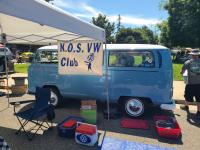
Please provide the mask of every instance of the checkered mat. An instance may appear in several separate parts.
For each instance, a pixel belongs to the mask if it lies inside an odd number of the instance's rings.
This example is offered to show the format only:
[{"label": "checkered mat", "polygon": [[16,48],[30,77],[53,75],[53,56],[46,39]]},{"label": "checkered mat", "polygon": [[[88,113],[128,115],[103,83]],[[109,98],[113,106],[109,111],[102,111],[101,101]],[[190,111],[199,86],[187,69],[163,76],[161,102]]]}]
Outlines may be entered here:
[{"label": "checkered mat", "polygon": [[127,140],[123,140],[107,137],[105,137],[102,145],[101,150],[176,150],[173,148],[168,148],[152,145],[140,143],[128,141]]},{"label": "checkered mat", "polygon": [[10,150],[10,149],[8,145],[5,140],[1,137],[0,138],[0,150]]}]

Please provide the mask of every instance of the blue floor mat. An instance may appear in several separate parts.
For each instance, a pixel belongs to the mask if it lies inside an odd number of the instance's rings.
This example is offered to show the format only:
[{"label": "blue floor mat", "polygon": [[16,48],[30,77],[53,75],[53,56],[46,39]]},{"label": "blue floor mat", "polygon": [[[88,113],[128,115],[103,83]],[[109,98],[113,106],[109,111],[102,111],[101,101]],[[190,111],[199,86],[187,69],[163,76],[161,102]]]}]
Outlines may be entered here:
[{"label": "blue floor mat", "polygon": [[135,142],[131,142],[131,141],[116,139],[116,138],[105,137],[102,145],[101,150],[176,150],[173,148],[168,148],[152,145]]}]

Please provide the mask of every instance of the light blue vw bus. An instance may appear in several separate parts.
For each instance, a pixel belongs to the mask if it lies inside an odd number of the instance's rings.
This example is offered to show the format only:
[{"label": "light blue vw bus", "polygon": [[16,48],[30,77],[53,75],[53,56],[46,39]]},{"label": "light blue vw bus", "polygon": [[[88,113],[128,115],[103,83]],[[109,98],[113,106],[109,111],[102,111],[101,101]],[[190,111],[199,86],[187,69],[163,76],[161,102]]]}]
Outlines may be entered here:
[{"label": "light blue vw bus", "polygon": [[[174,109],[175,105],[172,99],[173,89],[172,60],[171,62],[170,50],[165,47],[157,45],[141,44],[107,44],[104,52],[103,69],[103,76],[81,75],[58,75],[58,61],[57,57],[58,53],[58,46],[45,46],[38,49],[32,63],[29,68],[28,73],[28,87],[29,93],[34,93],[36,86],[51,88],[51,94],[52,102],[56,107],[64,98],[93,99],[101,101],[106,101],[106,94],[108,89],[109,97],[109,101],[113,103],[118,103],[122,106],[125,113],[132,117],[138,117],[143,115],[148,105],[153,105],[161,107],[163,109],[170,110]],[[105,70],[107,65],[107,71]]]}]

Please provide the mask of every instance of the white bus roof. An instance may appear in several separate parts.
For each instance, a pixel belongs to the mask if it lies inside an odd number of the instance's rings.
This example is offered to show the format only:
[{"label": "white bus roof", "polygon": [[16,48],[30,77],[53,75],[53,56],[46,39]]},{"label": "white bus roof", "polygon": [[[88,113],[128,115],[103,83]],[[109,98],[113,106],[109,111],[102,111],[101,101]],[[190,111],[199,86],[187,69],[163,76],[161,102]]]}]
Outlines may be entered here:
[{"label": "white bus roof", "polygon": [[[137,50],[141,49],[145,49],[143,50],[148,49],[167,49],[166,47],[159,45],[144,44],[107,44],[106,47],[107,49],[112,50],[119,50],[128,49],[132,50],[137,49]],[[105,44],[104,47],[105,49]]]},{"label": "white bus roof", "polygon": [[38,50],[54,50],[58,49],[58,46],[56,45],[53,45],[49,46],[44,46],[39,48]]},{"label": "white bus roof", "polygon": [[[158,49],[169,49],[165,47],[160,45],[144,44],[106,44],[106,49],[111,50],[125,50],[123,49],[130,50],[143,50]],[[44,46],[39,48],[39,50],[54,50],[58,49],[58,46],[56,45],[53,45],[49,46]],[[105,49],[105,44],[104,47]]]}]

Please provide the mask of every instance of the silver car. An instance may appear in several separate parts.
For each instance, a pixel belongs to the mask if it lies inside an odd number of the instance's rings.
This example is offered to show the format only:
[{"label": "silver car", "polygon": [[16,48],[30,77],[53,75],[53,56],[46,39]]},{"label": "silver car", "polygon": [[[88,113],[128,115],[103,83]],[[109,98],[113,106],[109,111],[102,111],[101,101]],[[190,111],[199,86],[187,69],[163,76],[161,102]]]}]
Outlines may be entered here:
[{"label": "silver car", "polygon": [[8,72],[10,73],[14,72],[14,64],[12,60],[13,56],[12,52],[6,47],[4,48],[1,44],[0,47],[0,74],[5,74],[5,50],[6,52],[7,64],[8,68]]}]

